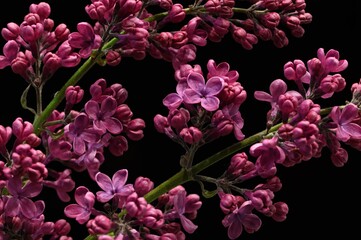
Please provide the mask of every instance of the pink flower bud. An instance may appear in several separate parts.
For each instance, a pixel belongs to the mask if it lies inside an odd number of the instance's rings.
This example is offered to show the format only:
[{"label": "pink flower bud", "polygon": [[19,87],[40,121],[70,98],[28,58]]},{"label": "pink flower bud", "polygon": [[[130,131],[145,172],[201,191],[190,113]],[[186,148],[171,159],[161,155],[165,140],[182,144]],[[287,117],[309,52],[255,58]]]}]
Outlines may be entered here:
[{"label": "pink flower bud", "polygon": [[275,203],[274,204],[275,210],[273,214],[272,215],[272,219],[278,222],[281,222],[285,220],[288,213],[289,209],[287,204],[283,202],[277,202]]},{"label": "pink flower bud", "polygon": [[111,50],[107,52],[106,56],[106,60],[107,64],[111,66],[115,66],[119,65],[119,64],[121,61],[121,57],[120,53],[116,51]]},{"label": "pink flower bud", "polygon": [[193,144],[197,143],[202,139],[203,135],[201,131],[197,128],[195,127],[192,127],[188,128],[183,128],[179,134],[180,136],[184,141],[185,142],[189,144]]},{"label": "pink flower bud", "polygon": [[71,228],[71,225],[64,219],[60,219],[56,221],[54,225],[54,232],[58,235],[66,235],[70,232]]},{"label": "pink flower bud", "polygon": [[153,189],[154,185],[154,183],[148,178],[139,176],[135,181],[134,186],[134,188],[135,190],[138,195],[139,196],[143,196]]},{"label": "pink flower bud", "polygon": [[101,234],[105,234],[109,232],[112,226],[112,222],[109,218],[104,215],[98,215],[93,219],[89,220],[86,225],[90,234],[92,235]]},{"label": "pink flower bud", "polygon": [[66,100],[68,103],[73,105],[79,103],[83,98],[84,94],[84,90],[79,87],[81,86],[70,86],[66,89],[65,96]]}]

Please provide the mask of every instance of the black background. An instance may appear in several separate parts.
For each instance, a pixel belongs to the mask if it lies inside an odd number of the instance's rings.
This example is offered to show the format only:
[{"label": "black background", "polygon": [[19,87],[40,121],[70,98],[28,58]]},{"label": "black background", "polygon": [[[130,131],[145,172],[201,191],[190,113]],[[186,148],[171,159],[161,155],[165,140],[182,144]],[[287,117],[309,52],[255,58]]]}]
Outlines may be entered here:
[{"label": "black background", "polygon": [[[228,37],[221,43],[209,43],[206,47],[198,48],[196,64],[200,64],[205,72],[208,59],[213,59],[218,63],[225,61],[229,62],[232,69],[238,70],[241,82],[248,94],[248,98],[241,108],[242,115],[245,121],[243,132],[248,136],[264,129],[265,114],[268,109],[267,103],[254,101],[252,97],[255,90],[267,91],[271,81],[278,78],[283,78],[283,65],[288,61],[296,59],[306,61],[316,56],[317,49],[321,47],[326,51],[332,48],[340,51],[341,59],[349,60],[349,67],[341,73],[347,82],[345,92],[335,94],[334,103],[341,104],[350,99],[351,94],[349,90],[352,84],[361,78],[361,66],[359,58],[361,51],[358,34],[361,22],[356,14],[360,4],[355,0],[334,1],[324,0],[314,1],[308,0],[306,10],[313,15],[312,24],[304,25],[306,32],[301,39],[290,37],[290,43],[286,48],[278,49],[270,42],[260,42],[250,51],[244,49]],[[327,148],[321,158],[311,160],[290,168],[279,168],[279,176],[283,184],[282,190],[276,194],[275,200],[287,202],[290,209],[286,222],[278,223],[262,216],[263,224],[260,230],[254,234],[243,233],[240,239],[302,239],[306,238],[361,239],[359,229],[361,212],[360,203],[360,153],[348,147],[349,151],[349,162],[340,169],[332,165]],[[103,67],[97,66],[88,73],[79,84],[85,88],[100,77],[104,77],[109,83],[120,82],[129,92],[128,104],[136,117],[143,118],[146,122],[145,137],[140,142],[129,142],[129,151],[120,158],[109,157],[100,170],[111,175],[118,169],[129,168],[129,183],[139,175],[151,178],[158,185],[179,170],[178,159],[183,152],[181,148],[153,129],[152,120],[156,113],[167,114],[160,101],[170,92],[174,91],[176,82],[173,77],[173,70],[170,63],[148,57],[143,62],[124,58],[118,67]],[[16,117],[21,116],[26,120],[32,121],[32,116],[20,107],[20,96],[26,85],[25,81],[11,72],[8,67],[0,71],[0,92],[0,124],[4,126],[10,125]],[[204,200],[198,218],[194,221],[199,227],[195,234],[191,235],[188,239],[227,239],[226,231],[221,223],[223,215],[218,206],[218,198]],[[65,22],[72,32],[76,30],[76,23],[81,21],[92,22],[83,9],[91,1],[71,0],[48,0],[52,10],[50,18],[54,19],[56,25]],[[8,22],[12,21],[20,24],[23,18],[28,12],[29,5],[40,1],[11,0],[0,9],[0,28],[5,27]],[[73,73],[75,69],[61,69],[45,88],[45,100],[49,100],[55,92]],[[63,211],[64,204],[56,200],[54,190],[43,194],[44,198],[53,200],[47,203],[46,209],[49,219],[64,218]],[[220,140],[201,151],[196,157],[198,161],[236,141],[231,136]],[[83,228],[73,223],[73,239],[83,239],[86,234]],[[96,186],[88,179],[86,174],[75,176],[78,185]],[[198,185],[190,183],[186,185],[188,193],[199,193]],[[217,173],[222,172],[226,164],[222,162],[207,173]],[[326,101],[328,107],[333,102]]]}]

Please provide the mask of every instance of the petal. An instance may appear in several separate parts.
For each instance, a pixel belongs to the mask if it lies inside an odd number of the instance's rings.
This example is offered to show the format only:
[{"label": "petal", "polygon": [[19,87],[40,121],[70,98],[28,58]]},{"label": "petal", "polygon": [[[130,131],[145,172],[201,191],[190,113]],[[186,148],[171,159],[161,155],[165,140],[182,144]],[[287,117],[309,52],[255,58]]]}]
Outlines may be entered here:
[{"label": "petal", "polygon": [[184,89],[183,96],[183,101],[188,104],[195,104],[201,102],[201,95],[197,92],[192,89],[186,89],[185,91]]},{"label": "petal", "polygon": [[259,100],[260,101],[272,102],[272,100],[273,100],[271,95],[263,91],[255,91],[254,94],[255,99]]},{"label": "petal", "polygon": [[42,190],[42,187],[43,185],[39,183],[29,182],[23,187],[22,192],[22,194],[21,195],[25,197],[29,197],[29,198],[37,196]]},{"label": "petal", "polygon": [[217,97],[211,96],[210,97],[202,98],[201,101],[201,106],[208,111],[214,111],[218,109],[220,101]]},{"label": "petal", "polygon": [[180,215],[180,220],[183,227],[186,232],[191,234],[199,227],[196,225],[190,220],[184,216],[182,215]]},{"label": "petal", "polygon": [[103,203],[107,202],[113,198],[114,196],[114,194],[107,192],[103,191],[99,191],[95,194],[97,195],[97,199],[99,202],[103,202]]},{"label": "petal", "polygon": [[345,107],[342,111],[339,121],[339,123],[343,125],[343,124],[348,123],[352,121],[357,117],[358,113],[358,108],[353,104],[349,104],[345,106]]},{"label": "petal", "polygon": [[262,224],[262,222],[260,218],[257,215],[253,214],[247,214],[249,215],[245,215],[242,220],[242,224],[247,228],[245,229],[250,229],[256,231],[258,231]]},{"label": "petal", "polygon": [[212,95],[216,95],[220,92],[221,92],[224,87],[224,80],[220,77],[212,77],[206,82],[205,91],[206,89],[206,94],[207,96]]},{"label": "petal", "polygon": [[236,220],[237,221],[232,222],[229,227],[228,230],[228,237],[233,240],[234,239],[238,238],[241,234],[243,230],[243,228],[242,223]]},{"label": "petal", "polygon": [[[30,219],[34,217],[37,217],[37,213],[38,213],[36,205],[35,206],[34,202],[27,198],[22,198],[20,201],[20,210],[22,214],[26,217]],[[39,216],[41,214],[40,212]]]},{"label": "petal", "polygon": [[123,126],[119,119],[113,118],[108,118],[107,120],[106,118],[104,122],[103,120],[103,125],[110,133],[114,134],[118,134],[122,132],[123,128]]},{"label": "petal", "polygon": [[85,110],[89,117],[89,118],[94,120],[97,119],[97,115],[99,111],[99,105],[96,101],[92,100],[88,101],[85,105]]},{"label": "petal", "polygon": [[127,180],[128,176],[128,170],[126,169],[121,169],[114,173],[113,177],[112,178],[113,184],[115,189],[121,189],[125,184]]},{"label": "petal", "polygon": [[72,218],[74,218],[78,216],[79,215],[84,212],[84,208],[83,208],[77,204],[71,204],[67,206],[64,209],[64,213],[67,217]]},{"label": "petal", "polygon": [[174,197],[174,207],[177,212],[181,215],[185,212],[186,195],[186,192],[184,191],[179,191]]},{"label": "petal", "polygon": [[117,105],[117,101],[112,97],[106,97],[101,103],[101,107],[100,111],[104,118],[112,116],[115,113]]},{"label": "petal", "polygon": [[202,74],[196,72],[192,72],[188,75],[187,82],[189,87],[195,91],[199,93],[205,88],[205,80]]},{"label": "petal", "polygon": [[183,100],[178,94],[174,93],[169,93],[163,100],[163,105],[167,107],[171,110],[175,109],[179,107],[183,101]]},{"label": "petal", "polygon": [[351,138],[356,139],[361,139],[361,127],[355,123],[350,123],[346,125],[344,125],[340,128],[349,135],[350,135]]},{"label": "petal", "polygon": [[112,192],[114,188],[113,189],[113,184],[109,176],[100,172],[99,172],[95,175],[95,179],[100,188],[107,192]]},{"label": "petal", "polygon": [[81,137],[76,137],[73,142],[73,146],[74,150],[75,153],[80,155],[84,153],[86,151],[86,147],[85,143]]}]

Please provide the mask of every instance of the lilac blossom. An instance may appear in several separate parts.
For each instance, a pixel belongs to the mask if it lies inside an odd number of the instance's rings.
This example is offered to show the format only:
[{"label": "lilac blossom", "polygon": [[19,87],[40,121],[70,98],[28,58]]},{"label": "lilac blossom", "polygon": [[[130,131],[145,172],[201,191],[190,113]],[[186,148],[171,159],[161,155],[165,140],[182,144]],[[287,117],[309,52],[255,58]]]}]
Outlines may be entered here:
[{"label": "lilac blossom", "polygon": [[216,96],[219,92],[220,93],[224,86],[224,80],[220,77],[212,77],[206,82],[202,75],[198,73],[191,73],[188,75],[187,82],[189,87],[183,91],[183,102],[190,104],[195,104],[200,103],[203,108],[208,111],[214,111],[218,109],[220,101]]},{"label": "lilac blossom", "polygon": [[274,137],[270,139],[265,139],[260,142],[255,144],[251,146],[250,150],[250,154],[255,157],[257,157],[256,166],[257,170],[261,177],[268,177],[273,176],[276,172],[276,168],[275,164],[277,163],[281,163],[284,161],[286,157],[284,152],[282,148],[281,148],[277,145],[278,141],[278,137]]},{"label": "lilac blossom", "polygon": [[351,103],[345,106],[342,110],[338,107],[333,107],[332,112],[331,110],[330,116],[333,121],[336,125],[335,131],[337,139],[338,139],[344,142],[348,141],[350,138],[357,139],[361,139],[361,128],[358,124],[353,122],[358,116],[358,108],[355,104]]},{"label": "lilac blossom", "polygon": [[14,177],[9,179],[7,186],[8,191],[12,195],[8,199],[4,207],[7,216],[15,216],[20,214],[20,213],[26,216],[28,215],[26,211],[30,208],[34,208],[34,202],[30,198],[36,197],[40,193],[42,189],[42,185],[39,183],[35,183],[28,181],[23,187],[21,177]]},{"label": "lilac blossom", "polygon": [[65,134],[71,141],[73,146],[74,152],[77,154],[82,154],[86,151],[87,145],[87,143],[93,143],[97,142],[100,138],[100,132],[95,129],[89,128],[90,122],[89,118],[85,113],[81,113],[75,118],[74,122],[73,122],[69,124],[64,128]]},{"label": "lilac blossom", "polygon": [[184,190],[180,190],[174,197],[174,208],[177,213],[178,217],[180,220],[183,227],[185,231],[189,233],[192,233],[199,227],[196,225],[189,219],[185,216],[184,216],[186,209],[187,198],[186,197],[186,193]]},{"label": "lilac blossom", "polygon": [[254,96],[257,100],[261,101],[265,101],[270,103],[272,107],[273,106],[276,105],[279,97],[287,91],[287,84],[281,79],[276,79],[271,83],[269,88],[270,92],[271,93],[269,93],[262,91],[256,91],[254,92]]},{"label": "lilac blossom", "polygon": [[67,217],[71,218],[75,218],[75,219],[79,224],[83,224],[88,221],[93,211],[93,207],[95,203],[95,195],[91,192],[86,187],[80,186],[75,191],[75,200],[78,204],[71,204],[65,207],[64,212]]},{"label": "lilac blossom", "polygon": [[80,48],[80,49],[79,53],[82,58],[86,58],[89,57],[92,52],[93,49],[97,49],[100,45],[102,40],[100,36],[94,33],[94,31],[92,27],[89,23],[85,22],[80,22],[82,23],[78,23],[77,28],[78,32],[74,32],[70,34],[69,35],[69,39],[68,41],[71,46],[75,48]]},{"label": "lilac blossom", "polygon": [[99,186],[103,191],[99,191],[96,193],[98,201],[102,202],[106,202],[110,200],[116,196],[122,197],[126,197],[132,193],[133,191],[134,193],[134,188],[132,184],[125,184],[127,180],[128,176],[128,171],[125,169],[121,169],[114,173],[114,174],[111,180],[106,174],[99,172],[95,175],[95,179],[96,181]]},{"label": "lilac blossom", "polygon": [[233,240],[237,238],[242,234],[243,230],[247,230],[246,231],[251,233],[255,231],[258,231],[261,226],[262,223],[260,218],[252,212],[254,208],[251,201],[250,200],[243,202],[243,203],[240,207],[235,209],[232,213],[228,214],[222,221],[222,223],[224,227],[228,227],[228,237]]},{"label": "lilac blossom", "polygon": [[178,108],[183,102],[183,92],[188,86],[186,81],[178,81],[178,83],[176,87],[176,92],[178,93],[171,93],[166,96],[163,100],[163,103],[169,110],[173,110]]},{"label": "lilac blossom", "polygon": [[85,106],[85,110],[91,120],[93,120],[93,124],[94,128],[104,133],[108,131],[113,134],[119,134],[123,129],[123,125],[118,119],[113,116],[116,112],[117,104],[116,100],[113,97],[109,96],[102,100],[99,107],[99,103],[93,100],[88,101]]}]

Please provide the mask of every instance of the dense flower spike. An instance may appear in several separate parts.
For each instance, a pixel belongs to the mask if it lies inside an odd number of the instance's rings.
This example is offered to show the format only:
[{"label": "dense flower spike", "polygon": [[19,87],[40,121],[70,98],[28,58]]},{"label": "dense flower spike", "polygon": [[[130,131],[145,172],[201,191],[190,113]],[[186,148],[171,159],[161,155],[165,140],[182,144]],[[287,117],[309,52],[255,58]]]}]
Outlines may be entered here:
[{"label": "dense flower spike", "polygon": [[[18,116],[9,127],[0,125],[0,239],[30,239],[73,240],[70,234],[75,228],[65,219],[47,220],[48,197],[46,189],[50,189],[65,204],[63,214],[88,230],[87,240],[136,239],[156,240],[171,239],[186,239],[198,230],[197,217],[204,200],[196,193],[189,193],[184,183],[194,182],[199,184],[203,198],[219,197],[219,210],[225,215],[219,224],[225,228],[229,239],[238,239],[244,232],[252,234],[258,231],[267,217],[277,222],[286,221],[289,210],[287,203],[276,200],[276,194],[283,186],[278,173],[278,166],[289,167],[320,156],[324,147],[330,149],[332,165],[342,168],[349,160],[345,145],[361,151],[361,80],[351,86],[352,99],[344,104],[321,109],[322,100],[330,98],[346,88],[346,80],[341,74],[348,66],[348,60],[340,58],[338,50],[319,48],[315,57],[306,61],[299,59],[286,62],[283,67],[284,79],[278,78],[270,83],[269,93],[259,89],[252,94],[256,100],[267,102],[270,107],[265,118],[265,130],[251,136],[244,135],[243,128],[246,124],[241,113],[242,104],[249,98],[247,92],[239,80],[239,71],[231,69],[229,62],[217,63],[215,59],[209,59],[205,69],[195,62],[200,48],[212,43],[220,43],[228,36],[248,52],[263,41],[270,41],[277,48],[287,47],[292,37],[299,38],[305,34],[304,25],[312,22],[313,16],[306,11],[306,0],[198,0],[193,3],[167,0],[92,0],[83,7],[90,20],[76,23],[76,31],[72,32],[65,23],[56,24],[50,17],[52,10],[47,2],[31,3],[21,23],[9,22],[0,32],[5,41],[0,58],[0,69],[9,68],[25,80],[27,87],[21,96],[21,106],[34,116],[33,124]],[[138,61],[148,57],[169,62],[174,70],[174,91],[164,95],[162,102],[166,109],[165,115],[154,113],[153,122],[156,131],[165,135],[183,148],[184,153],[179,158],[180,171],[159,185],[148,177],[136,175],[134,184],[130,182],[134,176],[124,168],[115,169],[108,177],[102,166],[111,156],[128,158],[127,152],[131,141],[141,141],[144,136],[145,120],[137,118],[128,104],[128,90],[121,83],[99,77],[90,83],[88,92],[77,83],[93,66],[116,67],[127,58]],[[73,68],[82,64],[46,105],[45,84],[54,77],[60,68]],[[197,151],[202,147],[231,134],[237,143],[211,155],[201,162]],[[224,172],[217,176],[206,176],[199,173],[228,156],[230,160]],[[96,188],[80,185],[76,175],[85,172]],[[28,101],[32,96],[29,91],[34,89],[35,101]],[[296,88],[289,87],[288,83],[294,83]],[[208,190],[208,185],[214,185],[213,190]]]}]

